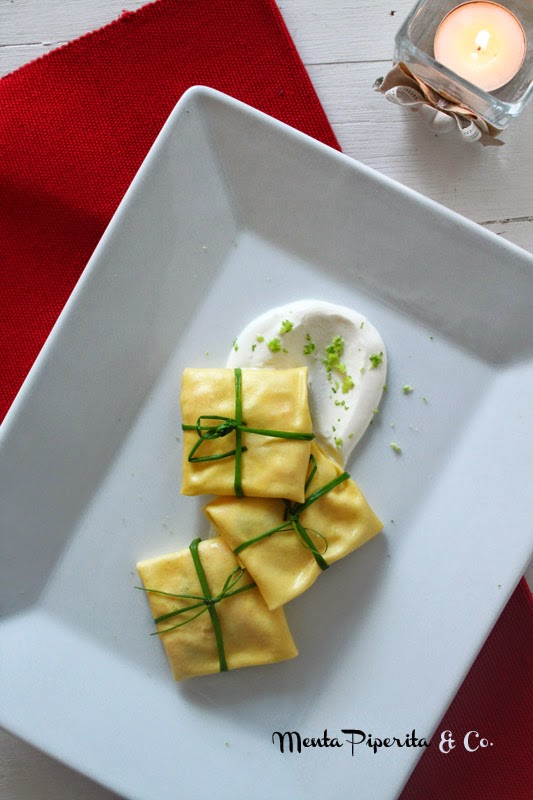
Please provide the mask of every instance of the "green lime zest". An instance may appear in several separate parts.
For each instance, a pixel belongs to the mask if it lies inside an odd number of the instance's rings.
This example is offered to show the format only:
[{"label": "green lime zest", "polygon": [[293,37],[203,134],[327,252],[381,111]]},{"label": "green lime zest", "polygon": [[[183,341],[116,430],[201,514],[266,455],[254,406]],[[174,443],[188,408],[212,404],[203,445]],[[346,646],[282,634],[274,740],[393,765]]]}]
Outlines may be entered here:
[{"label": "green lime zest", "polygon": [[329,373],[334,369],[339,369],[339,365],[341,365],[340,358],[342,356],[344,349],[344,339],[339,335],[334,337],[330,345],[326,346],[326,357],[322,361]]},{"label": "green lime zest", "polygon": [[271,352],[287,352],[282,346],[279,338],[275,338],[271,339],[267,344],[267,346]]},{"label": "green lime zest", "polygon": [[306,343],[304,346],[303,351],[304,355],[309,355],[315,351],[316,347],[314,343],[312,341],[311,337],[309,333],[306,333],[305,340],[306,338]]},{"label": "green lime zest", "polygon": [[343,380],[342,387],[342,392],[345,394],[349,392],[354,386],[354,382],[350,375],[346,375]]},{"label": "green lime zest", "polygon": [[[325,348],[326,353],[326,357],[321,360],[326,368],[327,376],[330,383],[333,379],[332,374],[334,370],[343,377],[342,384],[342,393],[348,393],[355,385],[352,377],[347,372],[347,365],[340,359],[343,356],[345,343],[342,337],[339,335],[334,337],[330,345]],[[335,380],[335,387],[332,391],[336,392],[339,387],[339,382]]]}]

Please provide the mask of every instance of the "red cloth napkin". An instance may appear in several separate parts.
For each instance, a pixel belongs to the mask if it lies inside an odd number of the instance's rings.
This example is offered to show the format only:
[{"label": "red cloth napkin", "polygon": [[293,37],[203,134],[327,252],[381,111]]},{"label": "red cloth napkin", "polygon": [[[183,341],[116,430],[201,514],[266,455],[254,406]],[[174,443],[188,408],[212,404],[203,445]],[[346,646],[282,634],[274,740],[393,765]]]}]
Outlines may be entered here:
[{"label": "red cloth napkin", "polygon": [[[26,66],[0,81],[0,235],[2,259],[0,274],[0,363],[2,367],[0,417],[4,415],[127,187],[176,101],[189,86],[200,83],[219,89],[338,149],[336,140],[273,0],[159,0]],[[459,740],[470,729],[494,742],[494,746],[470,754],[460,746],[446,756],[433,746],[426,751],[402,795],[402,800],[529,800],[533,799],[527,735],[531,716],[530,680],[533,657],[533,608],[527,584],[521,582],[438,730],[451,729]]]}]

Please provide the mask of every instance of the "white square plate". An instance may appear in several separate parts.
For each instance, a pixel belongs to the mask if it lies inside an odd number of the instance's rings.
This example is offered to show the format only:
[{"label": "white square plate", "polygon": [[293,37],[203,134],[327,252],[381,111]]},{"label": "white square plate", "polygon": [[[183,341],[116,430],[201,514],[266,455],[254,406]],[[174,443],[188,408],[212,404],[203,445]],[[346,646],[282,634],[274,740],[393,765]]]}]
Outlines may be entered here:
[{"label": "white square plate", "polygon": [[[2,696],[0,721],[6,728],[120,793],[144,800],[246,797],[313,798],[353,796],[387,800],[398,794],[422,750],[392,747],[375,753],[366,746],[312,749],[281,755],[272,732],[299,731],[302,736],[346,738],[341,729],[359,729],[378,737],[430,737],[531,557],[531,446],[533,378],[533,258],[469,222],[309,138],[223,95],[197,86],[179,101],[112,221],[3,425],[0,492],[2,556],[0,586],[3,614],[0,630]],[[354,307],[369,316],[385,337],[391,365],[383,408],[348,465],[386,526],[382,535],[323,575],[311,591],[288,606],[287,613],[301,656],[293,661],[173,684],[160,642],[148,635],[153,629],[145,595],[135,590],[137,559],[180,549],[207,530],[199,499],[180,497],[179,386],[183,366],[223,365],[234,338],[247,321],[269,307],[311,296]],[[406,382],[415,388],[407,397],[401,390]]]}]

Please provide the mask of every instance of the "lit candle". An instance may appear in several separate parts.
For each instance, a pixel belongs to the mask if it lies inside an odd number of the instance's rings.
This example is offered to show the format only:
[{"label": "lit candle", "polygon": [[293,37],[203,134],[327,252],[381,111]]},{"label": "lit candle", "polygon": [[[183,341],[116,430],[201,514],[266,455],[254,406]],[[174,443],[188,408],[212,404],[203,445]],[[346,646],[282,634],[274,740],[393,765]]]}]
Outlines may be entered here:
[{"label": "lit candle", "polygon": [[523,27],[514,14],[497,3],[476,0],[460,5],[447,14],[439,26],[435,35],[434,46],[435,59],[459,75],[485,91],[493,91],[503,86],[510,81],[519,70],[524,60],[526,51],[526,39]]}]

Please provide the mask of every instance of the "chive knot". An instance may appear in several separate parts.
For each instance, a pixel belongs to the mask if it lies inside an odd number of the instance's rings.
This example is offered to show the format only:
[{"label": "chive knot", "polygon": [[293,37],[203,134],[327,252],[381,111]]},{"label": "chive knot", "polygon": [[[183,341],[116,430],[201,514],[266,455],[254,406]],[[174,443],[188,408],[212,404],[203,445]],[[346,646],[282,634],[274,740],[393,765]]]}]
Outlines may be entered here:
[{"label": "chive knot", "polygon": [[[216,415],[200,415],[194,425],[182,424],[182,431],[195,430],[199,438],[188,454],[188,462],[193,463],[215,461],[235,456],[235,466],[234,487],[235,495],[240,497],[244,496],[242,484],[242,455],[247,449],[243,444],[243,432],[277,438],[311,441],[314,437],[313,433],[274,430],[258,428],[249,428],[242,418],[243,403],[242,394],[242,372],[240,368],[234,368],[235,397],[235,418]],[[200,456],[196,455],[203,442],[225,437],[235,431],[235,448],[226,452]]]}]

